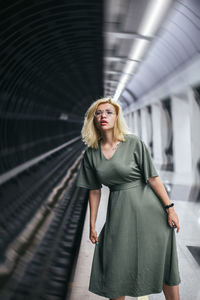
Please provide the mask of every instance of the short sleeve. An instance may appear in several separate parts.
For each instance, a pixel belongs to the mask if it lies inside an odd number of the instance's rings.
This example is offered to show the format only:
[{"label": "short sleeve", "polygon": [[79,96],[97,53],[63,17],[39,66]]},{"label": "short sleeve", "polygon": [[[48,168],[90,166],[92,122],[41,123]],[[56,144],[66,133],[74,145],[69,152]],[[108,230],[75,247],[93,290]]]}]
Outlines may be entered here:
[{"label": "short sleeve", "polygon": [[76,186],[77,186],[93,190],[102,188],[102,185],[97,178],[95,170],[93,169],[89,162],[88,155],[89,155],[87,150],[86,150],[81,161],[81,163],[80,168],[78,172]]},{"label": "short sleeve", "polygon": [[136,143],[135,152],[134,152],[137,164],[138,164],[144,177],[146,183],[148,183],[148,178],[150,177],[154,177],[159,176],[159,175],[154,165],[149,151],[145,143],[139,138]]}]

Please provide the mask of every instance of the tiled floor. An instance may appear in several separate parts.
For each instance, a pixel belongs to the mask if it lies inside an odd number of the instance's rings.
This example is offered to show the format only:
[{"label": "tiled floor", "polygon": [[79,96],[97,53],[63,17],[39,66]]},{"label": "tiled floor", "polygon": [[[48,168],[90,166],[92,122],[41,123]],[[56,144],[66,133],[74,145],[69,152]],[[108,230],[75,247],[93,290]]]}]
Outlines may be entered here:
[{"label": "tiled floor", "polygon": [[[178,234],[176,233],[177,246],[179,261],[179,266],[182,283],[179,284],[181,300],[200,300],[200,267],[199,265],[187,247],[188,246],[200,246],[200,203],[175,200],[175,208],[179,218],[181,228]],[[71,284],[71,294],[68,300],[83,300],[108,299],[90,292],[88,288],[90,272],[94,250],[94,246],[89,239],[89,202],[87,211],[79,255],[73,281]],[[96,224],[97,233],[99,233],[105,221],[106,215],[109,189],[103,185],[102,192],[102,197],[100,202]],[[150,295],[147,297],[139,297],[138,300],[165,300],[163,292],[162,293]],[[126,296],[125,300],[131,300],[136,298]]]}]

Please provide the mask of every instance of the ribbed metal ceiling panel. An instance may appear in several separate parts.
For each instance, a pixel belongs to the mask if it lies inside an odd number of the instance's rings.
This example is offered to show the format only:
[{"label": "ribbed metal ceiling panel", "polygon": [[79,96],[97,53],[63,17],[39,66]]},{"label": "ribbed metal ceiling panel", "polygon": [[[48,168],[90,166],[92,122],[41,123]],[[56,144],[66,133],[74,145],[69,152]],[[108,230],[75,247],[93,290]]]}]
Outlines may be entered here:
[{"label": "ribbed metal ceiling panel", "polygon": [[[102,67],[103,45],[102,39],[103,5],[102,0],[76,0],[72,1],[66,0],[60,0],[26,1],[19,0],[17,1],[1,1],[0,22],[0,80],[1,111],[5,111],[16,112],[16,110],[22,110],[22,106],[26,107],[30,113],[34,106],[38,106],[41,113],[43,107],[50,109],[53,114],[63,112],[79,115],[80,110],[85,110],[90,102],[103,94],[102,79]],[[23,103],[19,109],[18,104],[23,97]]]}]

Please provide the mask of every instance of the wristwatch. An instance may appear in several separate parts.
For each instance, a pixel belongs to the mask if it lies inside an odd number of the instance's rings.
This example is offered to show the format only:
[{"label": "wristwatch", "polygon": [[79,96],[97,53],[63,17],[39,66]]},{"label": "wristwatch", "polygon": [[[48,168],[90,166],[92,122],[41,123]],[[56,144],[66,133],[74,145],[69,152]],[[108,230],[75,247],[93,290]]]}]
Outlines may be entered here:
[{"label": "wristwatch", "polygon": [[172,203],[170,204],[165,206],[166,211],[168,212],[168,208],[175,206],[174,205],[174,203]]}]

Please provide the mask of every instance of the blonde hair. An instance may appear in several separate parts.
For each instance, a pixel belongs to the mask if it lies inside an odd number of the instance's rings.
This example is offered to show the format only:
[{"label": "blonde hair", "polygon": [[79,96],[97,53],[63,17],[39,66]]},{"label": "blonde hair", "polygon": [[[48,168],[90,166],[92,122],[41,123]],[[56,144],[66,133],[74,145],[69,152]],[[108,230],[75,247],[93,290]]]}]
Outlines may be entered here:
[{"label": "blonde hair", "polygon": [[98,106],[103,103],[109,103],[113,105],[115,109],[117,116],[114,127],[114,140],[126,141],[125,140],[125,134],[132,133],[127,125],[122,113],[122,111],[120,105],[115,102],[109,97],[110,98],[102,98],[97,100],[92,103],[88,109],[85,114],[84,123],[81,132],[82,137],[82,141],[89,147],[97,149],[98,147],[98,139],[102,138],[101,131],[95,126],[94,115],[94,114]]}]

